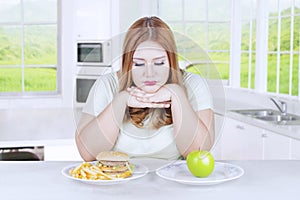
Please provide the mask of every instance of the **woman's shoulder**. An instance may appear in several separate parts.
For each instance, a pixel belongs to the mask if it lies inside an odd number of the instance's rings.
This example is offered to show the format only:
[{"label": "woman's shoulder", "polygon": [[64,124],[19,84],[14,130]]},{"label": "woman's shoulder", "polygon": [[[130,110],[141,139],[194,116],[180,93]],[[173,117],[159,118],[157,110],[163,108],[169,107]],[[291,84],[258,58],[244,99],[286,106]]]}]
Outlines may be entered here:
[{"label": "woman's shoulder", "polygon": [[195,84],[202,82],[204,82],[204,78],[199,74],[195,74],[190,72],[184,71],[183,74],[183,83],[184,85],[192,83],[197,83]]},{"label": "woman's shoulder", "polygon": [[117,74],[116,72],[109,72],[111,73],[102,74],[104,75],[99,75],[99,76],[96,81],[95,84],[107,84],[114,85],[118,83],[118,79]]}]

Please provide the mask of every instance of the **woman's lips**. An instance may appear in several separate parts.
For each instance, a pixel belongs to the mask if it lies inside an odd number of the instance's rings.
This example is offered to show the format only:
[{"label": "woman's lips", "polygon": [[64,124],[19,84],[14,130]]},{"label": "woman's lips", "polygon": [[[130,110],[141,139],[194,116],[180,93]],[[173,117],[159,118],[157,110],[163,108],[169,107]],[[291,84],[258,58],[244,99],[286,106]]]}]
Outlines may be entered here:
[{"label": "woman's lips", "polygon": [[147,86],[151,86],[156,85],[157,81],[146,81],[143,83]]}]

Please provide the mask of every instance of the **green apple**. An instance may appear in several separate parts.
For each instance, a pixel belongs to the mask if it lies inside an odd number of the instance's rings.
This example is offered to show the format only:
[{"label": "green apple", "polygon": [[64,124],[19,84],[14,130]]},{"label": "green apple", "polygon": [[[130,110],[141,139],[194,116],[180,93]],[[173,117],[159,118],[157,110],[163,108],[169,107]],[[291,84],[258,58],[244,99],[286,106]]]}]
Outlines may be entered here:
[{"label": "green apple", "polygon": [[214,159],[211,153],[207,151],[203,151],[195,150],[191,152],[190,152],[187,157],[186,160],[187,165],[189,170],[194,176],[202,178],[209,176],[213,171],[214,167]]}]

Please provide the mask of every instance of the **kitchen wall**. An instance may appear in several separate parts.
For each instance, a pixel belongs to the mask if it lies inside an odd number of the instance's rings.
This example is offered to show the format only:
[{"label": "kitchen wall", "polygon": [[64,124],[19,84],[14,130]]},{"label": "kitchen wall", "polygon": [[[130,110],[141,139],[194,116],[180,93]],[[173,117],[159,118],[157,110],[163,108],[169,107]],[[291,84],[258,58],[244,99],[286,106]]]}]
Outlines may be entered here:
[{"label": "kitchen wall", "polygon": [[[120,54],[121,44],[124,33],[133,21],[142,16],[156,15],[157,11],[156,1],[140,0],[63,0],[61,3],[61,49],[60,56],[62,68],[62,93],[56,96],[31,98],[27,97],[19,98],[10,98],[0,99],[0,131],[1,135],[0,140],[23,140],[27,138],[31,139],[38,138],[67,138],[65,137],[73,138],[76,126],[74,119],[74,110],[73,105],[76,70],[76,41],[83,39],[106,39],[113,38],[116,42],[114,48],[114,54],[116,58]],[[271,96],[264,94],[255,94],[247,91],[225,88],[225,92],[226,102],[223,93],[219,98],[217,104],[221,107],[220,112],[222,112],[228,107],[233,105],[237,108],[241,105],[247,104],[252,107],[265,107],[277,109],[268,98]],[[286,99],[288,102],[288,112],[300,114],[300,107],[299,100],[294,100]],[[116,71],[119,67],[119,62],[116,60],[113,67]]]},{"label": "kitchen wall", "polygon": [[[35,140],[56,138],[57,139],[73,138],[75,132],[76,126],[74,114],[77,115],[78,110],[74,106],[74,99],[75,79],[77,71],[76,60],[76,40],[108,39],[113,38],[115,43],[114,52],[115,57],[119,57],[123,35],[125,31],[133,21],[143,15],[148,9],[149,2],[142,0],[128,0],[124,1],[114,0],[63,0],[61,3],[61,11],[60,15],[61,19],[60,29],[61,39],[60,37],[61,48],[59,55],[61,67],[62,93],[49,97],[45,96],[35,97],[9,97],[0,99],[0,141],[21,140]],[[118,70],[120,61],[116,60],[113,65],[114,70]]]}]

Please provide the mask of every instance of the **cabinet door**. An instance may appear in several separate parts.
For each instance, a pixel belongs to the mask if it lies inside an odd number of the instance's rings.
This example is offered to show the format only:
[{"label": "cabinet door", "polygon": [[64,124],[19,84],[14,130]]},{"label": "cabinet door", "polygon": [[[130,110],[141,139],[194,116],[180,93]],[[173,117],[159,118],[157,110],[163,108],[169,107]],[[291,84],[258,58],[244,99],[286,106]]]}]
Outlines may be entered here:
[{"label": "cabinet door", "polygon": [[291,159],[300,160],[300,140],[292,139],[291,140]]},{"label": "cabinet door", "polygon": [[211,152],[215,159],[218,160],[222,159],[222,147],[221,142],[222,130],[224,118],[222,115],[215,114],[215,143],[211,150]]},{"label": "cabinet door", "polygon": [[45,145],[44,150],[44,160],[47,161],[82,161],[82,159],[80,155],[76,146],[75,142],[71,142],[67,141],[69,142],[57,142],[57,144],[50,144]]},{"label": "cabinet door", "polygon": [[236,121],[229,118],[225,118],[223,127],[222,132],[221,140],[222,152],[222,159],[227,160],[237,160],[241,159],[241,150],[242,146],[241,145],[242,137],[241,132],[242,132],[241,128],[243,127],[238,126],[237,122]]},{"label": "cabinet door", "polygon": [[279,134],[268,131],[264,131],[263,135],[264,151],[264,159],[267,160],[272,160],[289,159],[290,157],[290,138],[283,136]]},{"label": "cabinet door", "polygon": [[111,37],[111,13],[110,15],[111,9],[111,2],[108,0],[89,0],[89,1],[77,0],[76,11],[76,16],[75,27],[77,34],[77,39],[82,40],[107,39]]},{"label": "cabinet door", "polygon": [[222,134],[221,145],[222,143],[222,159],[231,160],[245,160],[262,159],[263,147],[262,143],[261,130],[260,128],[246,124],[236,120],[230,118],[226,118]]}]

